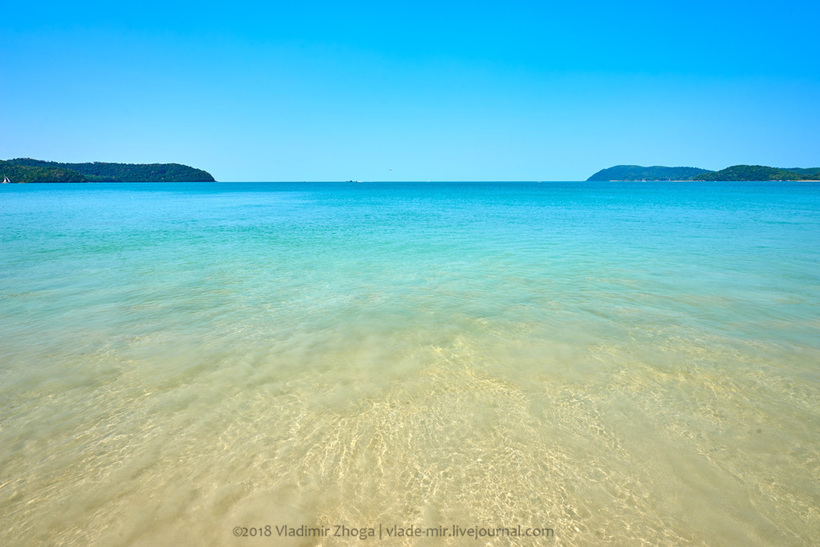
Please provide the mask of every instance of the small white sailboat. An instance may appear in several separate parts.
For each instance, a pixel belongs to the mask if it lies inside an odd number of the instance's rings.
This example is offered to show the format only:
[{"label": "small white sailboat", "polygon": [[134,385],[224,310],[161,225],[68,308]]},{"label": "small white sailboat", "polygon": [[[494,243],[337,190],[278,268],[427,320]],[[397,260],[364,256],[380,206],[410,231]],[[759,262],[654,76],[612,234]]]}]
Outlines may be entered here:
[{"label": "small white sailboat", "polygon": [[2,183],[5,184],[11,183],[10,182],[10,181],[7,176],[4,175],[4,179]]}]

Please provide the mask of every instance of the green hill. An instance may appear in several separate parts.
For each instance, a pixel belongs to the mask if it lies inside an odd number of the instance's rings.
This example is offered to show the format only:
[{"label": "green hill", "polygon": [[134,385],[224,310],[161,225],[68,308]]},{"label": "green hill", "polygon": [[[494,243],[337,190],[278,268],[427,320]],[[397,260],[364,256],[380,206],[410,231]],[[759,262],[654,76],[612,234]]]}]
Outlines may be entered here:
[{"label": "green hill", "polygon": [[820,167],[813,168],[786,168],[786,170],[804,175],[809,176],[814,180],[820,180]]},{"label": "green hill", "polygon": [[789,180],[820,180],[820,167],[808,168],[790,168],[786,169],[755,165],[735,165],[719,171],[711,171],[703,169],[690,167],[667,167],[659,166],[647,167],[631,165],[619,165],[599,171],[586,180],[591,181],[685,181],[689,180],[706,181],[766,181]]},{"label": "green hill", "polygon": [[0,166],[6,173],[0,172],[0,178],[5,174],[13,182],[214,182],[214,178],[205,171],[184,165],[172,163],[168,164],[132,164],[95,162],[91,163],[63,163],[38,160],[27,158],[19,158],[1,162]]},{"label": "green hill", "polygon": [[599,171],[587,179],[589,181],[639,181],[646,180],[650,181],[681,180],[692,180],[700,174],[709,173],[708,170],[692,167],[668,167],[658,166],[646,167],[634,165],[619,165]]},{"label": "green hill", "polygon": [[818,180],[820,173],[820,168],[794,169],[786,169],[755,165],[735,165],[716,172],[705,173],[697,176],[694,180],[711,181],[762,181],[785,180]]},{"label": "green hill", "polygon": [[7,177],[11,182],[20,183],[43,182],[87,182],[88,180],[85,176],[73,170],[60,167],[55,167],[51,166],[47,167],[22,165],[15,164],[10,161],[4,161],[0,160],[0,180]]}]

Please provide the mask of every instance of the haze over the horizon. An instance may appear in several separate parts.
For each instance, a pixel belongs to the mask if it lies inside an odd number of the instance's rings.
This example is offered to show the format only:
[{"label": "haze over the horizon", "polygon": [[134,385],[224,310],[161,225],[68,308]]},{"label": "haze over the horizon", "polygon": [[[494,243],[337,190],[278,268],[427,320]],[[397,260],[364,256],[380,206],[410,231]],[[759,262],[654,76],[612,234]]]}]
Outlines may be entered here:
[{"label": "haze over the horizon", "polygon": [[144,2],[128,4],[81,0],[77,2],[5,3],[0,24],[0,159],[26,157],[67,162],[102,161],[137,163],[178,162],[207,170],[218,180],[583,180],[602,168],[618,164],[692,166],[715,170],[741,163],[804,168],[820,164],[820,47],[810,26],[820,17],[820,5],[807,2],[692,2],[673,4],[641,1],[611,2],[318,2],[288,3]]}]

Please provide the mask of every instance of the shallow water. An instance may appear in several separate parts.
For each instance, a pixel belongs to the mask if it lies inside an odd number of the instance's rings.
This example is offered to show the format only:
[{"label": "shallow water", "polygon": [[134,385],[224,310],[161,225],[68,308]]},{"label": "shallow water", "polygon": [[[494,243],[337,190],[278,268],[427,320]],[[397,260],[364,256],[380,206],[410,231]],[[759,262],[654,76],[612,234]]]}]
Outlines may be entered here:
[{"label": "shallow water", "polygon": [[[290,538],[290,544],[377,544],[377,538],[332,537],[338,525],[382,531],[394,525],[454,530],[454,526],[550,528],[554,545],[639,544],[809,545],[820,531],[820,185],[803,183],[544,183],[188,184],[7,185],[0,192],[0,544],[250,545],[264,540],[234,536],[234,527],[254,528],[272,544],[286,543],[275,527],[330,527],[328,537]],[[390,543],[417,545],[466,542],[464,537],[390,539]],[[491,544],[516,544],[515,537],[494,537]]]}]

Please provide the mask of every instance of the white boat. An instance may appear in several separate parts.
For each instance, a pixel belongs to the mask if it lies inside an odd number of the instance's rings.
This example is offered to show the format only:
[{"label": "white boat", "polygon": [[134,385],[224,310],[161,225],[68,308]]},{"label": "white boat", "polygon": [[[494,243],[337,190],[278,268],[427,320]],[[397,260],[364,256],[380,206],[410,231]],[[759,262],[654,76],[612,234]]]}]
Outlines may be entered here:
[{"label": "white boat", "polygon": [[7,176],[4,176],[4,179],[2,183],[5,184],[11,183],[10,182],[10,181]]}]

